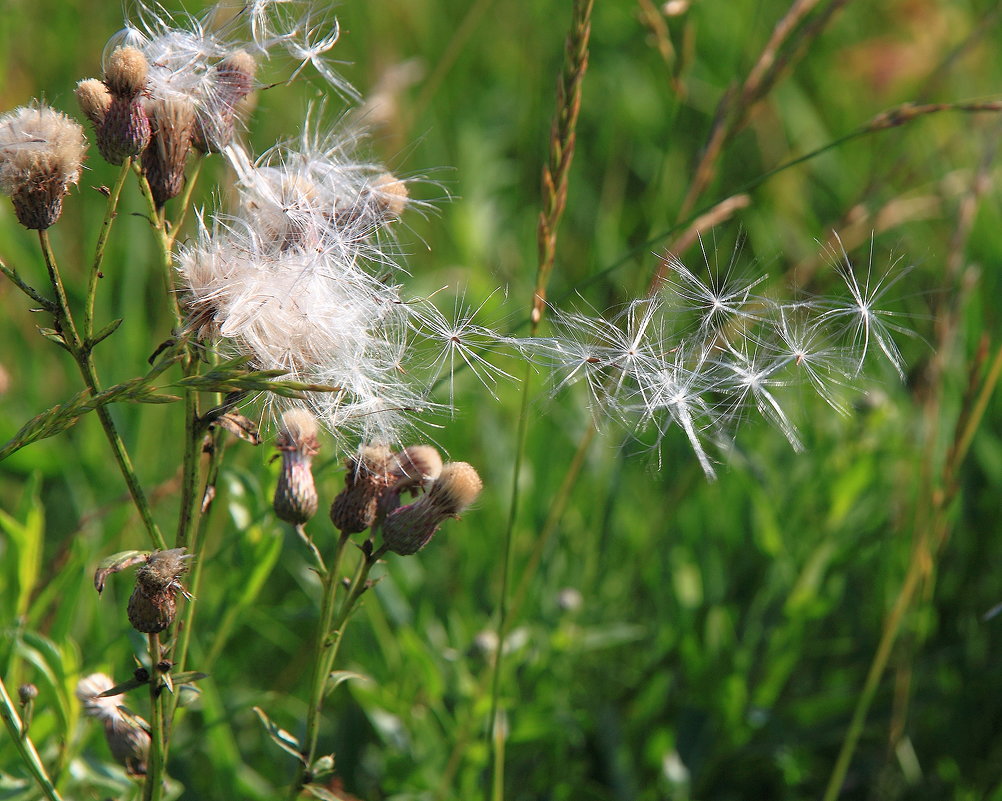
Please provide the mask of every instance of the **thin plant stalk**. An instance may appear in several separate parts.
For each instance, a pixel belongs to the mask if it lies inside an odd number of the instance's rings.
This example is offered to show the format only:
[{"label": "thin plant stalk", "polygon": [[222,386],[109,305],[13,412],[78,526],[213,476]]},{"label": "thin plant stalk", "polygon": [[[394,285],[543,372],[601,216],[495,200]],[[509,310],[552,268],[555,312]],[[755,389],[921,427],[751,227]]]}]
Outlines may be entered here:
[{"label": "thin plant stalk", "polygon": [[[39,240],[43,256],[56,299],[56,307],[53,313],[65,346],[76,362],[86,385],[96,395],[100,393],[100,386],[90,347],[81,340],[76,328],[52,248],[46,230],[39,230]],[[96,411],[133,500],[154,545],[161,549],[166,548],[166,543],[152,515],[152,511],[135,471],[130,458],[109,411],[106,406],[99,406]]]},{"label": "thin plant stalk", "polygon": [[341,586],[340,567],[349,539],[348,535],[341,534],[332,564],[324,578],[321,614],[318,624],[314,663],[304,745],[301,762],[289,796],[290,801],[296,799],[303,788],[307,772],[316,758],[322,709],[327,683],[343,639],[345,628],[362,594],[367,588],[367,579],[371,569],[385,553],[385,546],[370,552],[364,551],[343,601],[337,606],[337,591]]},{"label": "thin plant stalk", "polygon": [[148,634],[149,655],[151,660],[149,680],[151,713],[150,719],[151,739],[147,774],[144,781],[142,797],[143,801],[159,801],[162,791],[166,755],[165,748],[164,708],[160,676],[157,667],[161,657],[159,634]]},{"label": "thin plant stalk", "polygon": [[0,678],[0,716],[2,716],[11,740],[18,751],[22,761],[45,796],[51,801],[63,801],[46,770],[32,741],[29,736],[1,677]]},{"label": "thin plant stalk", "polygon": [[[575,151],[576,130],[584,78],[587,71],[593,0],[574,0],[571,27],[566,41],[564,65],[558,80],[556,112],[552,125],[548,160],[542,175],[542,207],[537,228],[538,264],[530,318],[530,331],[533,336],[541,323],[546,303],[546,291],[555,261],[559,225],[566,205],[570,169]],[[528,428],[531,367],[527,366],[525,377],[521,386],[522,398],[517,427],[510,505],[503,541],[502,574],[497,628],[498,640],[492,674],[491,705],[487,733],[491,743],[491,782],[489,794],[494,801],[502,801],[504,794],[504,731],[500,724],[500,694],[505,636],[507,631],[515,522],[518,514],[520,481]]]},{"label": "thin plant stalk", "polygon": [[104,256],[105,248],[111,230],[112,224],[117,215],[117,208],[121,192],[128,174],[131,168],[131,158],[126,158],[110,191],[104,217],[95,248],[95,252],[89,275],[84,313],[82,325],[83,329],[83,338],[86,343],[90,343],[93,333],[94,305]]},{"label": "thin plant stalk", "polygon": [[942,488],[933,493],[931,514],[925,518],[927,522],[918,536],[918,546],[913,549],[906,577],[885,622],[880,640],[866,677],[823,797],[823,801],[835,801],[841,791],[854,752],[864,728],[866,717],[888,662],[905,616],[923,580],[932,566],[935,556],[945,543],[949,530],[948,511],[958,491],[957,472],[966,456],[974,434],[983,417],[990,399],[1002,373],[1002,346],[996,353],[979,392],[960,417],[952,448],[942,471],[944,480]]}]

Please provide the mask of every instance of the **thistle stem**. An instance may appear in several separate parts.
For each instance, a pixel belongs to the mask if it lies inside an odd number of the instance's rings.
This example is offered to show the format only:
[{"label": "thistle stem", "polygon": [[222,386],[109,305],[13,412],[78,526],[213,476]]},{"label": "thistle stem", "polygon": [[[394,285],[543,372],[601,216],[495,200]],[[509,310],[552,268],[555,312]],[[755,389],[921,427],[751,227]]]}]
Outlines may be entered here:
[{"label": "thistle stem", "polygon": [[150,720],[151,732],[150,756],[148,769],[143,788],[142,801],[159,801],[162,791],[166,755],[165,750],[166,742],[164,734],[164,710],[160,677],[157,666],[161,658],[159,633],[148,634],[149,655],[151,660],[150,671],[150,692],[151,714]]},{"label": "thistle stem", "polygon": [[0,678],[0,715],[3,719],[11,739],[17,749],[22,761],[46,797],[51,801],[62,801],[61,797],[55,787],[47,772],[32,741],[29,736],[1,677]]},{"label": "thistle stem", "polygon": [[93,333],[94,306],[97,292],[97,285],[100,278],[106,243],[111,231],[112,224],[117,215],[117,208],[121,191],[127,176],[131,168],[131,158],[126,158],[109,195],[104,218],[97,242],[89,276],[83,322],[83,339],[89,346]]},{"label": "thistle stem", "polygon": [[[53,313],[57,327],[68,350],[76,362],[86,385],[94,395],[100,394],[100,386],[90,349],[80,338],[74,323],[53,251],[46,230],[39,230],[39,240],[43,256],[52,286],[56,296],[56,307]],[[136,474],[130,458],[107,407],[99,406],[96,411],[133,500],[154,545],[160,549],[166,548],[166,542],[153,517],[150,506]]]},{"label": "thistle stem", "polygon": [[322,707],[328,679],[341,644],[347,623],[360,597],[367,587],[367,578],[371,569],[385,552],[385,546],[371,553],[362,555],[346,595],[339,608],[336,603],[337,591],[341,585],[340,566],[349,539],[348,535],[342,534],[330,569],[324,578],[321,613],[317,631],[317,638],[305,737],[305,746],[302,753],[303,761],[300,765],[289,796],[290,801],[297,799],[304,786],[307,771],[316,756]]}]

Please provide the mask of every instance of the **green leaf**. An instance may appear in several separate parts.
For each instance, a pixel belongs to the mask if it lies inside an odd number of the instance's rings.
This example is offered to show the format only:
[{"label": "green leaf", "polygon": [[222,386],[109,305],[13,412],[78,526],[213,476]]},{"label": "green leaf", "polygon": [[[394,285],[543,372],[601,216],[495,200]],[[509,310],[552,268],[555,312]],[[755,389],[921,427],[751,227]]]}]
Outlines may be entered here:
[{"label": "green leaf", "polygon": [[363,674],[344,670],[340,671],[332,671],[328,676],[327,686],[324,691],[329,694],[341,684],[347,681],[351,680],[372,681],[371,678]]},{"label": "green leaf", "polygon": [[265,728],[269,736],[281,749],[294,756],[299,761],[306,765],[302,752],[302,747],[297,739],[292,734],[277,726],[260,707],[255,706],[253,709],[258,716]]},{"label": "green leaf", "polygon": [[335,759],[333,754],[320,756],[316,759],[310,767],[310,772],[315,779],[333,773],[335,766]]},{"label": "green leaf", "polygon": [[[14,558],[16,562],[17,589],[14,601],[14,614],[19,617],[26,614],[38,578],[44,541],[44,521],[42,504],[38,494],[38,478],[36,474],[25,489],[20,520],[0,509],[0,529],[8,538],[14,550]],[[9,555],[4,561],[10,561]]]},{"label": "green leaf", "polygon": [[100,595],[103,591],[107,576],[145,561],[151,555],[150,551],[129,550],[116,553],[102,560],[94,576],[94,586]]},{"label": "green leaf", "polygon": [[94,335],[89,344],[89,347],[92,348],[112,334],[118,329],[122,322],[122,318],[118,318],[107,325]]},{"label": "green leaf", "polygon": [[141,681],[135,678],[132,678],[109,689],[97,695],[96,697],[111,697],[123,694],[132,690],[147,685],[148,681]]}]

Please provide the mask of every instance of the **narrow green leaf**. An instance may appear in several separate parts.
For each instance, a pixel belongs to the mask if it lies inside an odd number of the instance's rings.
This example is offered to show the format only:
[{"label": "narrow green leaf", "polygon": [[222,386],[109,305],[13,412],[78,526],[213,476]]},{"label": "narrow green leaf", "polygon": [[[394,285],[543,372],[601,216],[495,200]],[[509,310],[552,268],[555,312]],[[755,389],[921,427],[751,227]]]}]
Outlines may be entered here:
[{"label": "narrow green leaf", "polygon": [[252,707],[264,726],[269,736],[281,749],[294,756],[296,759],[305,764],[305,760],[302,753],[302,747],[297,739],[292,734],[277,726],[259,706]]}]

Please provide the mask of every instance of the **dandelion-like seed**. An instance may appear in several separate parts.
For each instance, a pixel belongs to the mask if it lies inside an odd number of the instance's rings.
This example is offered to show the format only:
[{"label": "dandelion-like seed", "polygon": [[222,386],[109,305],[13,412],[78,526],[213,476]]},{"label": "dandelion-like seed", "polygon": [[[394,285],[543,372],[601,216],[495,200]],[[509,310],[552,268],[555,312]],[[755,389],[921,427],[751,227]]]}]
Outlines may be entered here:
[{"label": "dandelion-like seed", "polygon": [[890,289],[907,274],[908,268],[891,275],[900,260],[895,260],[879,279],[872,275],[873,253],[873,242],[872,238],[865,278],[861,284],[841,241],[836,234],[839,250],[831,250],[835,266],[850,291],[850,303],[842,305],[835,305],[823,314],[826,318],[835,320],[846,319],[851,329],[852,345],[859,353],[855,375],[861,373],[872,339],[896,370],[901,380],[905,379],[904,362],[899,350],[891,335],[892,331],[905,334],[911,333],[908,329],[891,323],[886,320],[901,315],[877,307]]},{"label": "dandelion-like seed", "polygon": [[70,118],[39,101],[31,106],[19,108],[0,116],[0,191],[11,196],[17,220],[28,229],[44,230],[54,224],[61,215],[63,198],[79,180],[88,142],[80,125]]}]

